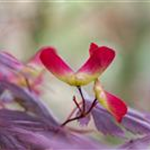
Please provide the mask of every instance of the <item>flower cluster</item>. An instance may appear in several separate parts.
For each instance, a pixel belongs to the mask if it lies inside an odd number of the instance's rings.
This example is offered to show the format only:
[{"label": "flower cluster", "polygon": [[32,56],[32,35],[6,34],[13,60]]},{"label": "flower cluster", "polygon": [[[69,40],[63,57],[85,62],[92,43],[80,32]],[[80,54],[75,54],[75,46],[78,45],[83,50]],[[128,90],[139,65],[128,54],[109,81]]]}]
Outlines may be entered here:
[{"label": "flower cluster", "polygon": [[[90,46],[90,57],[80,69],[75,73],[59,56],[54,48],[50,47],[45,47],[39,50],[36,55],[26,63],[21,62],[13,56],[3,51],[0,51],[0,127],[0,150],[48,150],[52,149],[56,150],[65,149],[115,149],[119,150],[142,149],[147,149],[150,144],[150,117],[149,113],[140,112],[129,107],[127,112],[127,107],[123,101],[103,89],[98,78],[109,65],[112,61],[116,53],[110,48],[104,46],[99,48],[96,44],[92,43]],[[50,108],[45,105],[44,101],[40,99],[40,94],[42,94],[39,87],[44,79],[43,74],[47,69],[61,80],[72,86],[76,86],[83,100],[79,103],[74,96],[73,101],[76,106],[67,120],[62,123],[52,115]],[[100,141],[88,136],[83,133],[93,132],[91,131],[81,129],[76,129],[67,125],[69,122],[77,120],[82,125],[88,124],[92,117],[95,125],[94,132],[102,133],[104,135],[114,136],[119,139],[122,139],[123,144],[115,145],[103,145]],[[95,94],[94,101],[81,87],[93,82],[93,90]],[[19,104],[22,109],[15,107],[16,108],[7,107],[7,104],[15,104],[15,103]]]},{"label": "flower cluster", "polygon": [[[43,63],[45,67],[59,79],[69,84],[69,85],[78,87],[80,89],[80,87],[86,85],[91,82],[93,81],[94,82],[94,86],[95,100],[93,106],[92,104],[93,108],[96,101],[97,100],[98,100],[100,104],[108,110],[115,118],[118,122],[121,122],[122,118],[126,113],[127,112],[127,108],[124,102],[120,99],[107,92],[102,88],[98,79],[99,77],[110,64],[113,60],[115,56],[115,51],[110,48],[104,46],[100,47],[94,43],[93,42],[90,46],[89,52],[90,56],[88,59],[78,71],[74,72],[59,56],[54,48],[50,47],[48,47],[42,48],[40,55],[41,62]],[[81,112],[81,116],[83,116],[83,117],[87,114],[88,114],[85,110],[85,101],[80,90],[83,102],[82,105],[83,105],[83,109],[80,108],[78,104],[77,104]]]}]

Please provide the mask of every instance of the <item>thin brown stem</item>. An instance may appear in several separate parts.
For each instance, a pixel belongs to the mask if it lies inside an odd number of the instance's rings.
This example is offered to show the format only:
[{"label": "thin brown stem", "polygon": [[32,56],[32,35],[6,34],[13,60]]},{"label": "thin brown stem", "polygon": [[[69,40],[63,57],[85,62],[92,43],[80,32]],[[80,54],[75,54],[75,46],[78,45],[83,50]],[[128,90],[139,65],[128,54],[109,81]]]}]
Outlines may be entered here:
[{"label": "thin brown stem", "polygon": [[68,123],[81,118],[84,116],[82,114],[80,115],[70,119],[67,119],[63,124],[62,122],[61,127],[65,126],[67,123],[68,125]]},{"label": "thin brown stem", "polygon": [[88,111],[85,113],[86,115],[90,113],[97,103],[97,99],[94,99],[94,100],[91,105]]},{"label": "thin brown stem", "polygon": [[27,87],[30,93],[31,91],[32,93],[32,88],[31,88],[29,80],[25,77],[24,77]]},{"label": "thin brown stem", "polygon": [[77,109],[77,107],[75,107],[71,112],[67,118],[67,121],[69,119],[73,116]]},{"label": "thin brown stem", "polygon": [[84,115],[85,111],[85,100],[80,86],[77,87],[81,96],[82,100],[82,112]]},{"label": "thin brown stem", "polygon": [[82,109],[80,107],[79,103],[77,101],[75,96],[73,96],[73,100],[76,106],[79,110],[82,114]]},{"label": "thin brown stem", "polygon": [[[79,108],[75,107],[71,112],[67,118],[67,120],[71,118],[77,110]],[[79,104],[78,102],[79,106],[83,103],[79,102]]]}]

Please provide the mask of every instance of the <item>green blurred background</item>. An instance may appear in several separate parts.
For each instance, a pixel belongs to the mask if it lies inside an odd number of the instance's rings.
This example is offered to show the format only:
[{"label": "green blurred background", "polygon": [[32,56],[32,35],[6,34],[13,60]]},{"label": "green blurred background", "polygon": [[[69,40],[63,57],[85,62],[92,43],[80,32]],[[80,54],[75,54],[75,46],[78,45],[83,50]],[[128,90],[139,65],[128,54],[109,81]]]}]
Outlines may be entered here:
[{"label": "green blurred background", "polygon": [[[49,45],[57,48],[59,53],[75,70],[79,68],[87,58],[89,46],[91,42],[95,42],[100,45],[104,45],[109,46],[116,50],[117,55],[113,63],[103,74],[100,78],[103,85],[107,90],[117,95],[127,102],[127,104],[140,110],[150,110],[150,3],[138,2],[104,2],[65,2],[56,2],[12,2],[0,3],[0,49],[8,51],[20,59],[25,61],[43,46]],[[59,81],[49,73],[47,73],[45,83],[41,87],[43,91],[43,99],[46,99],[49,104],[56,114],[61,114],[63,119],[64,119],[74,105],[72,101],[72,97],[76,92],[75,88],[69,86]],[[92,83],[86,89],[92,95]]]}]

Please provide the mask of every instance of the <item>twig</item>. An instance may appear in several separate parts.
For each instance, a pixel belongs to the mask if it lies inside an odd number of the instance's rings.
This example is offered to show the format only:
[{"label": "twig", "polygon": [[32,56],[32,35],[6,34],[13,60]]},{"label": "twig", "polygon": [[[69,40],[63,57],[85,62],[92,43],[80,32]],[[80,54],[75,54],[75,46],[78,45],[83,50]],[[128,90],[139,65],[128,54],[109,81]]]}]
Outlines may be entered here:
[{"label": "twig", "polygon": [[80,86],[77,87],[81,96],[82,100],[82,112],[84,115],[85,111],[85,100]]},{"label": "twig", "polygon": [[82,109],[80,107],[79,103],[77,101],[75,96],[73,96],[73,100],[80,112],[82,113]]}]

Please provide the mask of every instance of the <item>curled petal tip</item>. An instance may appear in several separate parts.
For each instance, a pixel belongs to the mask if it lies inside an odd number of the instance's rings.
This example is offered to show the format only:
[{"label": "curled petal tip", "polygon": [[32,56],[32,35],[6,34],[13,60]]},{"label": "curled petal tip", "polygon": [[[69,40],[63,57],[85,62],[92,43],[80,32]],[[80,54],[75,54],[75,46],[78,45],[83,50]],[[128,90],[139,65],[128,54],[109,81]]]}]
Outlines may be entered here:
[{"label": "curled petal tip", "polygon": [[[113,60],[115,56],[115,52],[110,48],[106,47],[99,47],[95,49],[93,49],[91,48],[91,53],[92,53],[89,58],[85,63],[77,72],[77,74],[79,74],[83,76],[84,76],[84,83],[86,83],[86,84],[92,81],[93,81],[98,78],[111,63]],[[93,47],[97,47],[92,44],[94,46],[90,46]]]},{"label": "curled petal tip", "polygon": [[98,47],[98,45],[92,42],[90,45],[90,47],[89,51],[90,55],[92,55]]}]

